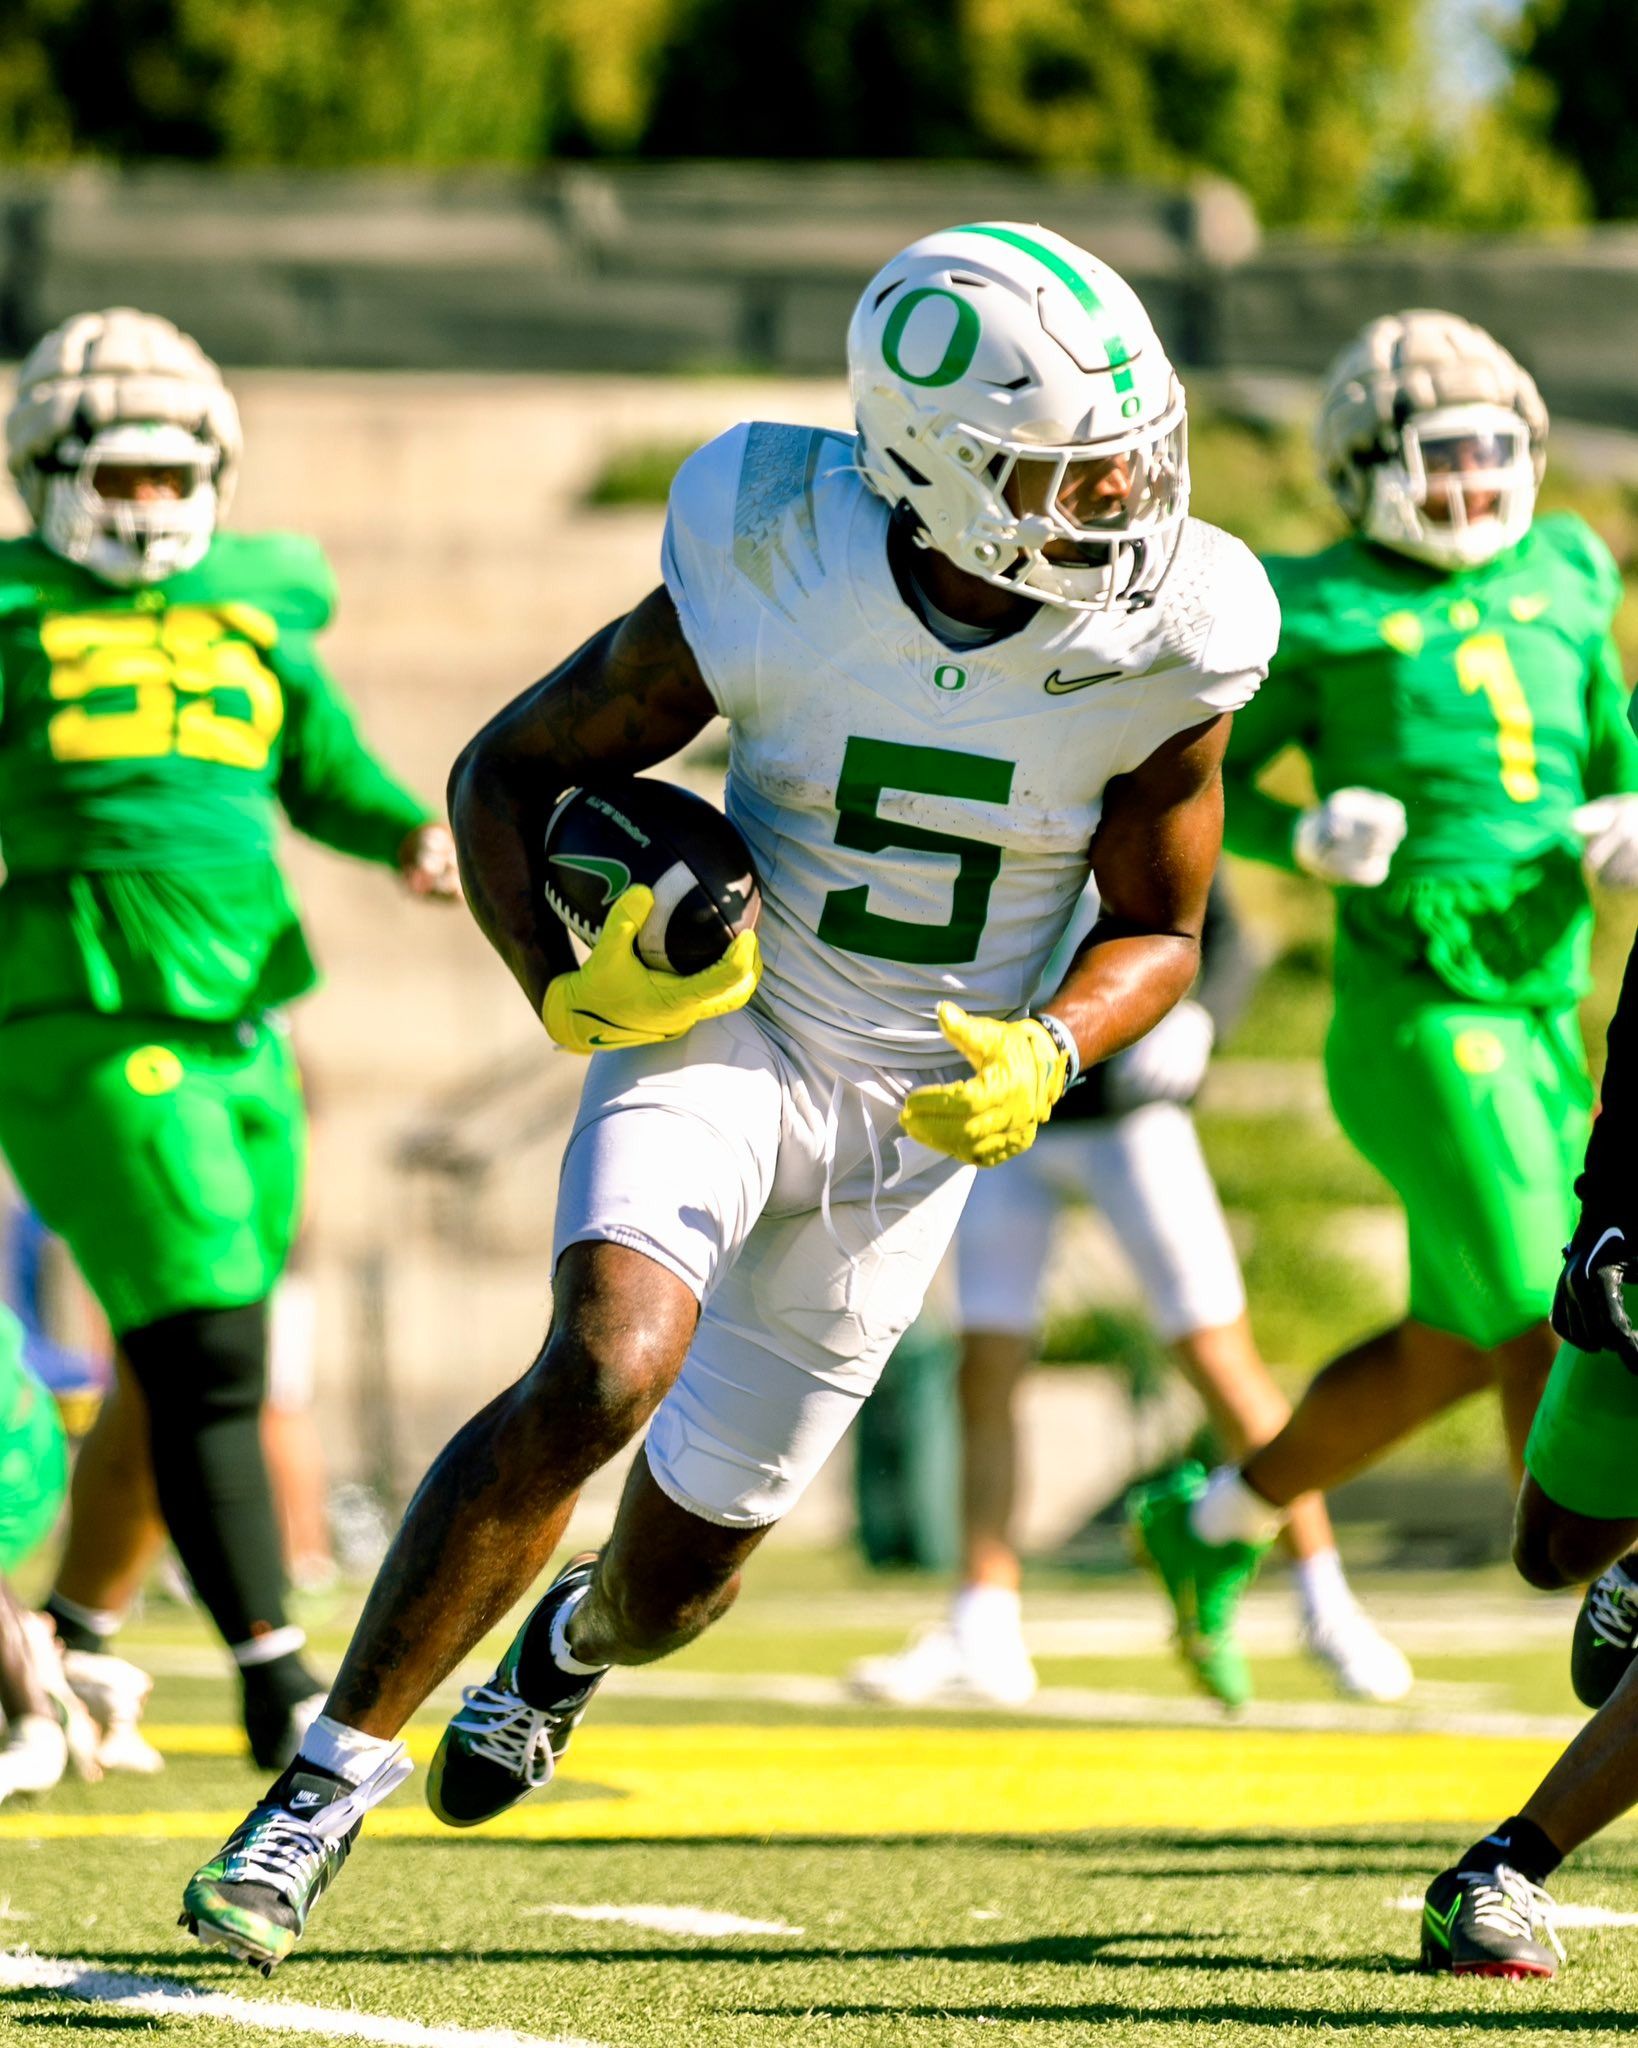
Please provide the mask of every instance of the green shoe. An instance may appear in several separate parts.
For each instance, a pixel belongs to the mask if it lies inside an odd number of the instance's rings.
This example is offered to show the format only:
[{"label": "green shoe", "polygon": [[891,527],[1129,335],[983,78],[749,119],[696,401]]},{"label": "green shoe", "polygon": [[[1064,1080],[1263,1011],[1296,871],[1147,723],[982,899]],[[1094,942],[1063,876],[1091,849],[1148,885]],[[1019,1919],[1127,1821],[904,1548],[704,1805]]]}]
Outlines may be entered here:
[{"label": "green shoe", "polygon": [[198,1870],[185,1889],[180,1924],[204,1943],[222,1947],[267,1975],[295,1949],[313,1906],[346,1861],[365,1814],[408,1776],[413,1766],[398,1744],[375,1772],[358,1787],[297,1758],[212,1859]]},{"label": "green shoe", "polygon": [[434,1815],[447,1826],[463,1828],[482,1824],[548,1784],[603,1674],[558,1675],[552,1698],[526,1699],[520,1690],[518,1674],[526,1639],[535,1627],[548,1628],[566,1597],[584,1591],[595,1570],[597,1553],[586,1553],[570,1561],[534,1609],[486,1684],[463,1688],[461,1710],[448,1722],[428,1771],[425,1796]]},{"label": "green shoe", "polygon": [[1254,1576],[1268,1544],[1206,1544],[1193,1533],[1189,1510],[1207,1489],[1207,1473],[1192,1460],[1161,1479],[1135,1489],[1128,1498],[1127,1515],[1142,1553],[1160,1576],[1175,1612],[1179,1650],[1202,1688],[1232,1710],[1243,1706],[1253,1694],[1249,1665],[1235,1632],[1239,1603]]}]

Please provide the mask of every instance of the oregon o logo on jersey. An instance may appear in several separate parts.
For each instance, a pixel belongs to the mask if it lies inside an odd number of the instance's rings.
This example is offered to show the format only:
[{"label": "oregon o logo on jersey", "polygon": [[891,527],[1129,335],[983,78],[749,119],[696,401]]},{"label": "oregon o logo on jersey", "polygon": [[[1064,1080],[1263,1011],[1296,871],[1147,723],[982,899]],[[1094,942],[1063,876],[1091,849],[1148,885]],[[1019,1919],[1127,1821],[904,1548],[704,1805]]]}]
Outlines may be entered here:
[{"label": "oregon o logo on jersey", "polygon": [[[980,336],[980,318],[974,307],[957,293],[930,286],[909,291],[893,309],[882,335],[882,354],[888,367],[909,384],[930,388],[950,384],[965,374],[973,362]],[[937,314],[928,309],[918,321],[915,314],[939,300],[953,309],[953,323],[944,334],[941,354],[924,370],[911,369],[903,360],[902,345],[913,321],[917,331],[912,340],[912,353],[925,363],[942,326]]]},{"label": "oregon o logo on jersey", "polygon": [[959,692],[966,687],[968,676],[965,668],[953,663],[944,663],[935,668],[932,679],[935,687],[942,692]]}]

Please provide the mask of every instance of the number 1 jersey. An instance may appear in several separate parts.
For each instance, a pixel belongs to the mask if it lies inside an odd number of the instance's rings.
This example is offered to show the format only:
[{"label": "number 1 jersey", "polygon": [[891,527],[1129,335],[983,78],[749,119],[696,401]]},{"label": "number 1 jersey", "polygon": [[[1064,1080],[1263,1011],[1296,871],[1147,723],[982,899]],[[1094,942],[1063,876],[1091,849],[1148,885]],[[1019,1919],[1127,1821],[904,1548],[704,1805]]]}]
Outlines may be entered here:
[{"label": "number 1 jersey", "polygon": [[663,554],[664,577],[710,692],[731,727],[726,809],[748,842],[762,886],[764,974],[755,1005],[772,1025],[840,1060],[913,1068],[951,1063],[934,1011],[946,996],[987,1015],[1022,1011],[1085,886],[1105,788],[1173,736],[1249,701],[1273,655],[1279,617],[1265,574],[1243,545],[1202,522],[1186,521],[1174,561],[1149,608],[1096,615],[1043,604],[1016,634],[976,648],[953,648],[932,633],[902,597],[888,561],[889,508],[856,475],[851,437],[804,427],[754,422],[731,430],[690,457],[672,487]]}]

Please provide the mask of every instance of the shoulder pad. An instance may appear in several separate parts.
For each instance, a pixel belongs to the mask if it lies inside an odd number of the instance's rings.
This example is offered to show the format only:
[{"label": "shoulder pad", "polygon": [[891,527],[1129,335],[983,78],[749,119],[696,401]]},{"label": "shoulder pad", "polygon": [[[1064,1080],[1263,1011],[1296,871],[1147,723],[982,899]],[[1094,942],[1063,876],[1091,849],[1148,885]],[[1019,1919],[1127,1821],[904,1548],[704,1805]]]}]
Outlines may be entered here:
[{"label": "shoulder pad", "polygon": [[323,629],[334,615],[337,593],[334,572],[318,543],[307,536],[287,533],[250,534],[219,533],[198,573],[206,574],[225,600],[254,605],[270,614],[283,627],[313,632]]},{"label": "shoulder pad", "polygon": [[1266,673],[1279,638],[1279,607],[1264,566],[1243,542],[1204,521],[1187,519],[1173,566],[1161,588],[1160,605],[1167,614],[1167,640],[1206,674]]},{"label": "shoulder pad", "polygon": [[1567,509],[1540,515],[1535,523],[1535,532],[1541,541],[1551,546],[1568,567],[1584,576],[1592,586],[1598,602],[1613,612],[1622,600],[1621,575],[1611,550],[1582,516]]}]

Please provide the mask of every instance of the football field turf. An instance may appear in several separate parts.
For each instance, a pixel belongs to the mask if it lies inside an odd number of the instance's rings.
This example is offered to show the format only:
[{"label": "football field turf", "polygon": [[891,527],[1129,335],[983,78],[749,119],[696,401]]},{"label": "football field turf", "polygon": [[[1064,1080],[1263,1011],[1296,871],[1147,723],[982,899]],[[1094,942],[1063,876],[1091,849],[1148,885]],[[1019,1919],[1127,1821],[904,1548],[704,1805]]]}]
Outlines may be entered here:
[{"label": "football field turf", "polygon": [[[173,1926],[181,1885],[260,1789],[236,1748],[229,1690],[192,1616],[153,1615],[122,1645],[162,1673],[149,1716],[170,1768],[0,1808],[0,2042],[153,2033],[191,2044],[362,2039],[449,2048],[540,2042],[738,2044],[1192,2043],[1251,2048],[1289,2035],[1400,2043],[1627,2039],[1638,1994],[1638,1835],[1619,1831],[1572,1864],[1557,1894],[1599,1924],[1566,1927],[1570,1966],[1548,1987],[1423,1979],[1412,1970],[1420,1890],[1476,1828],[1513,1810],[1573,1723],[1563,1664],[1571,1606],[1517,1596],[1503,1579],[1386,1581],[1383,1602],[1415,1655],[1424,1687],[1406,1711],[1334,1710],[1320,1681],[1284,1649],[1285,1591],[1259,1593],[1253,1632],[1266,1704],[1233,1727],[1193,1700],[1163,1653],[1159,1612],[1131,1583],[1048,1584],[1030,1606],[1045,1648],[1039,1709],[1020,1720],[850,1706],[833,1681],[854,1655],[892,1647],[937,1598],[924,1587],[866,1587],[842,1566],[772,1557],[732,1621],[686,1656],[604,1692],[551,1793],[466,1836],[438,1828],[412,1782],[378,1815],[293,1960],[270,1982],[197,1948]],[[442,1717],[431,1713],[413,1735],[423,1761]],[[340,1628],[317,1636],[333,1658]]]}]

